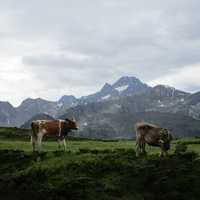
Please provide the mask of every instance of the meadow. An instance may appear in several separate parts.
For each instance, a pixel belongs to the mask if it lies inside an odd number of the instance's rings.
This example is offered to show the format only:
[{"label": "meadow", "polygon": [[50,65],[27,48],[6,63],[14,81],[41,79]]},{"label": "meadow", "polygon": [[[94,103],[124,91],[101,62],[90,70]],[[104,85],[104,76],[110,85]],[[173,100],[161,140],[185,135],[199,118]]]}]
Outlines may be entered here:
[{"label": "meadow", "polygon": [[[122,149],[126,149],[135,150],[135,140],[103,140],[95,140],[79,139],[75,139],[71,138],[67,140],[67,151],[73,152],[77,152],[81,149],[96,150],[109,150]],[[6,138],[0,139],[0,150],[21,150],[27,152],[31,152],[32,150],[32,145],[31,147],[30,139],[28,137],[24,139],[17,138],[11,139],[13,138]],[[199,154],[200,154],[200,138],[182,138],[184,139],[179,139],[172,142],[171,148],[169,152],[170,154],[174,154],[173,153],[177,144],[181,143],[182,144],[186,144],[189,151],[194,151]],[[58,145],[57,141],[53,140],[46,140],[42,142],[42,151],[46,152],[55,151],[59,151]],[[148,152],[148,154],[159,154],[160,150],[160,149],[156,147],[152,147],[147,145],[146,149]]]},{"label": "meadow", "polygon": [[[147,147],[148,155],[141,158],[136,158],[135,153],[135,140],[113,140],[107,141],[70,138],[67,143],[67,151],[65,152],[58,150],[57,142],[52,140],[44,141],[42,147],[42,152],[36,155],[32,153],[29,137],[25,134],[20,134],[20,130],[12,129],[0,130],[0,199],[11,200],[39,199],[62,200],[66,199],[79,200],[99,200],[141,200],[145,199],[154,200],[178,199],[177,200],[200,199],[200,192],[199,188],[200,182],[200,161],[199,157],[200,151],[200,138],[189,138],[174,140],[168,157],[163,159],[159,157],[159,148]],[[12,133],[12,138],[8,132]]]}]

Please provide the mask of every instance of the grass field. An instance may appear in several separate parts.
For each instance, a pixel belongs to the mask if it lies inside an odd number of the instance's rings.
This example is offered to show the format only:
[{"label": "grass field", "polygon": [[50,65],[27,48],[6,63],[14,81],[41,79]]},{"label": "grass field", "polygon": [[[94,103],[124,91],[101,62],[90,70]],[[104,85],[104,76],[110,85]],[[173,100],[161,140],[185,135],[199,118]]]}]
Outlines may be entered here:
[{"label": "grass field", "polygon": [[[186,200],[190,199],[195,200],[200,200],[200,192],[199,188],[200,182],[200,138],[187,138],[173,141],[171,149],[167,158],[162,159],[158,156],[159,152],[159,148],[147,147],[148,155],[141,158],[136,158],[135,153],[135,140],[123,140],[109,141],[76,139],[69,139],[67,143],[67,152],[58,151],[58,145],[56,141],[44,141],[42,147],[42,152],[36,155],[32,153],[30,141],[27,136],[20,137],[20,130],[16,130],[19,134],[15,135],[15,129],[4,129],[0,130],[0,199],[7,200],[40,200],[44,199],[49,200],[122,200],[142,200],[146,199],[151,200]],[[14,137],[10,137],[9,132],[11,132]]]},{"label": "grass field", "polygon": [[[106,149],[110,150],[119,149],[135,149],[135,141],[133,140],[91,140],[83,139],[71,138],[67,140],[67,151],[77,152],[79,149],[98,150],[106,150]],[[31,152],[32,150],[31,144],[30,141],[30,136],[26,136],[28,132],[30,135],[30,130],[15,128],[10,128],[0,127],[0,150],[22,150],[27,152]],[[197,138],[185,138],[173,141],[169,153],[173,153],[178,142],[179,143],[183,143],[187,145],[189,151],[194,151],[200,154],[200,137],[195,137]],[[58,143],[54,140],[46,141],[46,140],[42,142],[42,151],[57,151],[58,149]],[[155,147],[151,147],[147,145],[146,148],[150,155],[151,154],[159,153],[159,148]]]},{"label": "grass field", "polygon": [[[124,148],[129,149],[134,147],[134,142],[132,141],[107,141],[89,140],[68,140],[67,143],[67,151],[77,151],[80,149],[109,149]],[[32,149],[30,141],[26,140],[21,140],[23,141],[18,140],[5,139],[1,140],[0,141],[0,149],[14,149],[18,150],[31,151]],[[42,143],[42,151],[54,151],[58,150],[58,143],[55,141],[45,141],[43,142]]]},{"label": "grass field", "polygon": [[[107,150],[122,149],[135,149],[135,141],[133,140],[121,140],[111,141],[89,140],[75,140],[71,139],[67,141],[67,151],[77,152],[81,149],[98,150],[102,150],[109,149]],[[30,141],[27,139],[20,140],[19,138],[17,139],[8,138],[6,139],[0,139],[0,148],[1,150],[5,149],[16,150],[21,150],[29,152],[32,151],[32,147]],[[172,154],[174,152],[176,144],[179,143],[186,143],[189,151],[194,151],[200,154],[200,139],[190,138],[185,138],[187,139],[183,139],[177,140],[172,142],[171,148],[172,149],[168,152]],[[58,143],[55,141],[43,141],[42,146],[42,151],[55,151],[59,150],[58,147]],[[149,154],[153,154],[158,153],[160,149],[156,147],[152,147],[147,145],[146,148]]]}]

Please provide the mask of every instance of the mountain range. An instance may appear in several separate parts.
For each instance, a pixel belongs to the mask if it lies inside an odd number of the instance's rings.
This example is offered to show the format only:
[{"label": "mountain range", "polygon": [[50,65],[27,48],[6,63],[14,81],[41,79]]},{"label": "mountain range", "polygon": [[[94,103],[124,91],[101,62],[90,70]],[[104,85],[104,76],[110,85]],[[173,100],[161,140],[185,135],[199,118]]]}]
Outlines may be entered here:
[{"label": "mountain range", "polygon": [[151,87],[134,77],[125,76],[127,77],[122,77],[113,84],[106,83],[99,91],[93,94],[79,98],[77,98],[71,95],[66,95],[62,97],[57,101],[48,101],[40,98],[34,99],[29,98],[23,101],[20,106],[14,107],[8,102],[0,102],[0,126],[17,126],[30,127],[30,121],[34,119],[50,118],[62,118],[74,116],[77,118],[80,128],[80,129],[76,134],[83,137],[106,138],[130,138],[134,137],[133,131],[134,123],[143,120],[159,124],[170,129],[177,137],[182,136],[200,135],[200,92],[192,94],[187,92],[181,91],[173,87],[162,85]]}]

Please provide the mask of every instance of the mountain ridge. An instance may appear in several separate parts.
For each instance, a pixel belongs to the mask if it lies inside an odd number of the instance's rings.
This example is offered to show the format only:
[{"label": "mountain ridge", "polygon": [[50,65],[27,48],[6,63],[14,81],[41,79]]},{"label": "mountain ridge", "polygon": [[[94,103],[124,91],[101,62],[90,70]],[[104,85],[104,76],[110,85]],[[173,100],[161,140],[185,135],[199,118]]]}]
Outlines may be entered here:
[{"label": "mountain ridge", "polygon": [[[122,130],[129,133],[127,137],[130,137],[130,132],[131,128],[121,127],[115,122],[133,117],[138,120],[136,113],[140,116],[145,118],[148,113],[157,113],[157,116],[161,116],[169,120],[169,116],[173,119],[177,120],[183,127],[184,116],[192,119],[189,122],[188,127],[192,124],[196,124],[196,120],[200,120],[200,92],[192,94],[177,89],[170,86],[162,85],[157,85],[152,87],[141,81],[135,77],[126,76],[122,77],[112,84],[105,83],[101,89],[95,93],[77,98],[72,95],[64,95],[57,101],[50,101],[40,98],[32,99],[34,98],[26,98],[17,108],[8,103],[0,104],[0,126],[21,126],[24,124],[30,124],[30,120],[40,118],[43,116],[49,116],[46,118],[62,118],[62,116],[67,115],[73,111],[82,127],[89,127],[85,124],[90,124],[90,134],[92,136],[92,130],[99,130],[99,134],[104,131],[108,133],[107,137],[114,137],[113,133],[119,134],[122,134]],[[154,121],[162,124],[162,120],[156,119],[156,115],[151,116],[156,120]],[[104,123],[108,120],[110,124]],[[88,134],[88,130],[84,132]],[[89,122],[87,121],[89,116]]]},{"label": "mountain ridge", "polygon": [[[59,98],[58,98],[57,102],[55,99],[55,101],[46,99],[40,97],[34,98],[29,97],[25,99],[17,106],[12,105],[10,102],[6,101],[1,101],[0,99],[0,102],[6,102],[10,104],[14,108],[19,108],[23,104],[28,101],[45,101],[53,103],[57,103],[61,101],[63,98],[67,97],[71,98],[78,100],[87,98],[87,97],[95,94],[99,92],[105,88],[103,87],[109,87],[107,86],[116,87],[119,83],[119,82],[126,80],[130,82],[131,79],[142,83],[147,86],[146,87],[150,88],[154,88],[158,86],[168,87],[170,88],[174,88],[176,90],[182,91],[180,90],[175,88],[167,85],[162,85],[160,84],[152,87],[147,84],[140,81],[141,80],[133,76],[123,76],[120,78],[112,84],[107,83],[106,82],[100,90],[93,94],[88,95],[86,96],[82,96],[78,98],[77,98],[73,95],[65,95],[65,94]],[[190,92],[185,92],[183,91],[182,92],[190,94],[188,93]],[[192,94],[194,94],[199,92],[196,92]]]}]

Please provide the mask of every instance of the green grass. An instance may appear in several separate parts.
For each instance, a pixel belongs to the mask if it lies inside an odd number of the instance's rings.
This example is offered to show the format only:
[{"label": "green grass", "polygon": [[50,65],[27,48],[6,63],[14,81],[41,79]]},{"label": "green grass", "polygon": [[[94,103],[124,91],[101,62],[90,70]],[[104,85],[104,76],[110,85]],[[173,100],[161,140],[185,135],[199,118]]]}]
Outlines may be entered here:
[{"label": "green grass", "polygon": [[[69,139],[67,142],[67,152],[58,151],[58,145],[56,141],[51,140],[42,142],[42,152],[38,154],[33,154],[29,138],[25,135],[20,136],[20,129],[16,129],[18,135],[15,134],[15,129],[0,129],[0,199],[7,200],[38,200],[42,199],[51,200],[80,200],[142,200],[146,199],[151,200],[167,200],[171,199],[176,200],[186,200],[190,199],[195,200],[200,200],[200,192],[199,188],[200,182],[200,138],[186,138],[173,141],[168,157],[162,160],[158,155],[160,151],[159,148],[147,146],[148,156],[141,158],[136,158],[135,153],[135,140],[129,140],[104,141],[98,140]],[[9,132],[15,137],[10,137]]]},{"label": "green grass", "polygon": [[[133,140],[125,140],[109,141],[89,140],[79,140],[81,141],[75,140],[68,140],[66,144],[67,144],[67,151],[77,152],[81,149],[85,149],[94,150],[94,149],[98,150],[102,150],[109,149],[107,150],[122,149],[135,149],[135,141]],[[1,139],[0,142],[0,149],[3,150],[7,149],[10,150],[15,150],[32,151],[32,147],[30,141],[26,140],[22,140],[22,141],[14,139],[15,140],[9,139]],[[58,147],[58,143],[55,141],[43,141],[42,144],[42,151],[54,151],[59,150]],[[158,153],[159,149],[160,148],[147,146],[147,150],[151,153]]]},{"label": "green grass", "polygon": [[[93,150],[95,149],[100,150],[109,149],[107,150],[122,149],[135,149],[135,141],[133,140],[113,140],[109,141],[95,140],[80,139],[70,138],[67,142],[67,151],[77,152],[80,149],[85,149]],[[31,137],[26,134],[30,134],[30,130],[25,129],[13,128],[0,127],[0,150],[8,149],[11,150],[21,150],[29,152],[33,150],[32,149],[30,142],[30,138]],[[183,143],[187,145],[189,150],[192,151],[196,151],[194,152],[200,153],[200,138],[198,137],[194,137],[192,138],[185,138],[177,140],[174,140],[172,143],[171,149],[169,153],[173,154],[176,144],[179,143]],[[56,141],[52,139],[53,140],[43,141],[42,144],[42,151],[54,151],[58,150],[58,145]],[[155,154],[159,153],[159,148],[155,147],[151,147],[147,145],[147,147],[146,148],[149,154]]]},{"label": "green grass", "polygon": [[200,160],[196,153],[188,152],[181,152],[171,155],[165,159],[161,159],[156,155],[150,155],[144,158],[136,158],[133,149],[95,150],[83,149],[76,152],[62,152],[56,151],[44,152],[38,155],[37,163],[33,158],[33,156],[30,152],[7,150],[0,150],[0,199],[9,200],[20,200],[31,199],[38,200],[42,199],[51,200],[62,200],[66,199],[71,200],[122,200],[142,200],[146,199],[151,200],[159,199],[160,200],[177,199],[186,200],[191,199],[196,200],[200,199],[200,192],[199,188],[200,182]]},{"label": "green grass", "polygon": [[[111,149],[122,148],[129,149],[134,148],[135,142],[133,141],[114,141],[108,142],[108,141],[88,140],[79,140],[81,141],[75,140],[68,140],[67,143],[67,150],[70,151],[77,151],[80,149],[100,149],[98,150],[105,149]],[[0,149],[10,149],[28,151],[32,151],[32,149],[30,141],[26,140],[24,140],[20,141],[20,140],[19,140],[4,139],[0,140]],[[54,151],[58,150],[58,143],[55,141],[43,141],[42,144],[42,150],[45,151]]]},{"label": "green grass", "polygon": [[[109,149],[107,150],[122,149],[131,149],[135,150],[135,141],[133,140],[122,140],[110,141],[90,140],[68,140],[66,144],[67,144],[67,151],[76,152],[80,150],[81,149],[98,150],[102,150]],[[32,147],[30,141],[26,139],[14,139],[8,138],[10,139],[0,139],[0,150],[21,150],[29,152],[32,151]],[[200,141],[200,139],[191,138],[189,139],[182,139],[175,141],[172,142],[171,149],[169,153],[173,154],[176,144],[179,143],[186,143],[190,151],[194,151],[200,154],[200,144],[195,144]],[[59,150],[58,147],[58,143],[55,141],[43,141],[42,144],[42,151],[55,151]],[[159,153],[160,149],[160,148],[156,147],[152,147],[147,145],[146,148],[148,154],[155,154]]]}]

